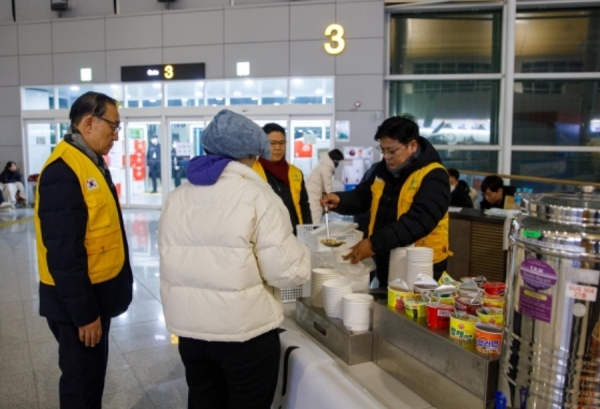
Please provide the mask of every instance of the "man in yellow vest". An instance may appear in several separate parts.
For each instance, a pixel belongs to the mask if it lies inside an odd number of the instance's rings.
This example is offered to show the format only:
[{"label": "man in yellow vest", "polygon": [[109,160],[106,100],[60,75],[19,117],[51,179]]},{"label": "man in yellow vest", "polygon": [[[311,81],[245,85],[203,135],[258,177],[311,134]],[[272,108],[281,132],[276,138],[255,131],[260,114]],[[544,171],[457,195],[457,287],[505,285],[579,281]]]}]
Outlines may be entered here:
[{"label": "man in yellow vest", "polygon": [[299,168],[287,162],[285,158],[286,146],[286,140],[285,129],[276,123],[268,123],[262,128],[269,137],[271,152],[271,160],[260,158],[254,163],[253,168],[272,188],[277,195],[281,198],[290,215],[290,220],[292,224],[294,235],[296,235],[296,225],[312,224],[312,216],[302,172]]},{"label": "man in yellow vest", "polygon": [[120,120],[116,101],[104,94],[89,92],[77,98],[70,111],[71,131],[56,147],[45,164],[40,174],[37,187],[34,216],[39,274],[40,315],[46,318],[49,326],[59,345],[59,365],[62,372],[59,384],[60,408],[101,408],[108,354],[110,319],[126,312],[131,301],[133,277],[129,261],[127,241],[116,190],[108,168],[103,159],[118,139]]},{"label": "man in yellow vest", "polygon": [[341,214],[360,214],[370,210],[369,237],[355,245],[346,257],[356,263],[365,258],[374,257],[377,267],[376,272],[380,287],[386,287],[388,280],[390,251],[394,248],[411,245],[430,247],[434,249],[434,277],[439,278],[446,267],[446,260],[449,255],[448,240],[448,210],[450,199],[449,177],[437,152],[427,140],[419,135],[419,127],[414,118],[408,115],[390,117],[378,127],[375,137],[384,160],[379,163],[367,178],[351,191],[328,194],[321,202]]}]

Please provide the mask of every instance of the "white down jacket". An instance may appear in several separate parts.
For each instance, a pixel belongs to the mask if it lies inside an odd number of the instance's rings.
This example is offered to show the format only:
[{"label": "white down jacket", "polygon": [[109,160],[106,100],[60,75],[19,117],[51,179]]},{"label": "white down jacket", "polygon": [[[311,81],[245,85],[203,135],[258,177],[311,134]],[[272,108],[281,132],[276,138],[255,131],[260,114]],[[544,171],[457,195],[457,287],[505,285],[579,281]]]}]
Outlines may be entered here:
[{"label": "white down jacket", "polygon": [[184,184],[170,193],[161,214],[158,238],[160,257],[161,296],[167,328],[175,335],[210,341],[244,342],[275,328],[283,321],[283,308],[277,288],[296,287],[310,278],[310,252],[293,234],[288,213],[282,201],[264,181],[250,168],[238,162],[230,162],[213,186],[195,186],[189,183]]},{"label": "white down jacket", "polygon": [[309,198],[309,203],[311,210],[313,224],[320,224],[323,209],[320,204],[319,200],[323,192],[328,193],[332,192],[332,181],[335,170],[335,166],[334,163],[327,152],[320,153],[320,159],[319,163],[309,176],[306,182],[306,187]]}]

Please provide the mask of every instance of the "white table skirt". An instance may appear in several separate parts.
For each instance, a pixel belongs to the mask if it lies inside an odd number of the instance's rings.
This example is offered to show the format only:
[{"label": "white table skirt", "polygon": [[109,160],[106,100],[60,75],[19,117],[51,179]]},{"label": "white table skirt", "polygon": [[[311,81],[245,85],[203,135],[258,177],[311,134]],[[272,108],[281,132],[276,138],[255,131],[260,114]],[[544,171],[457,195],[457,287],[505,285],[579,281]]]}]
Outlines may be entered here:
[{"label": "white table skirt", "polygon": [[[370,394],[347,375],[332,358],[319,347],[313,339],[298,330],[295,324],[285,321],[281,327],[287,330],[280,334],[281,344],[281,359],[278,383],[272,409],[354,409],[385,408]],[[283,389],[285,382],[285,392]]]}]

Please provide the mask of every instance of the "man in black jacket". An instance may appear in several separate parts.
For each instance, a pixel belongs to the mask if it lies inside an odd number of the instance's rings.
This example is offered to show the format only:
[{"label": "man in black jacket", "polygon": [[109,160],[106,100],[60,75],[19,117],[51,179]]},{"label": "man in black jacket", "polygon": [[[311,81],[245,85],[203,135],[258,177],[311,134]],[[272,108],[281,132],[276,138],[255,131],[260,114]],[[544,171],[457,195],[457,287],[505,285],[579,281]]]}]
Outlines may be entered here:
[{"label": "man in black jacket", "polygon": [[129,261],[127,241],[116,190],[108,168],[103,159],[118,139],[120,120],[115,100],[103,94],[88,92],[77,99],[70,110],[71,130],[57,146],[43,168],[39,179],[35,212],[38,264],[40,279],[40,315],[46,317],[50,328],[59,344],[59,365],[62,372],[59,387],[61,409],[82,408],[101,408],[108,355],[110,320],[126,311],[132,299],[133,276]]},{"label": "man in black jacket", "polygon": [[158,142],[158,137],[154,135],[150,137],[151,142],[147,151],[146,158],[148,169],[149,170],[148,174],[151,179],[152,183],[152,189],[151,193],[157,193],[157,179],[161,179],[161,166],[160,145]]},{"label": "man in black jacket", "polygon": [[468,208],[473,208],[473,202],[470,195],[471,191],[469,185],[464,181],[459,179],[460,175],[459,170],[452,168],[447,169],[449,175],[449,179],[451,192],[451,200],[450,205],[452,206]]},{"label": "man in black jacket", "polygon": [[383,122],[376,132],[375,139],[380,144],[378,148],[385,159],[379,163],[370,176],[350,192],[341,192],[329,194],[321,201],[340,214],[359,214],[371,210],[370,237],[359,242],[346,257],[356,263],[365,258],[374,257],[377,267],[377,277],[381,287],[387,286],[389,267],[389,256],[392,249],[413,244],[434,248],[434,275],[439,277],[445,269],[448,255],[448,218],[447,211],[450,200],[449,178],[437,152],[425,138],[420,137],[417,123],[411,115],[390,117]]}]

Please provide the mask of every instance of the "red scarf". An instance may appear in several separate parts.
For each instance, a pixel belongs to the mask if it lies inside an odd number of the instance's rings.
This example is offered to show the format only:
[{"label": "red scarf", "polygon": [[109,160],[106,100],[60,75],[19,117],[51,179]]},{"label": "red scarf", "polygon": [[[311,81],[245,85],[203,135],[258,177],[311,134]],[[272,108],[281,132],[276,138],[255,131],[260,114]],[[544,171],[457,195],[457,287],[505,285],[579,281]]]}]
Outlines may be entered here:
[{"label": "red scarf", "polygon": [[285,159],[283,159],[277,162],[273,162],[265,159],[261,157],[259,161],[263,168],[271,174],[276,178],[281,181],[287,186],[289,186],[289,165]]}]

